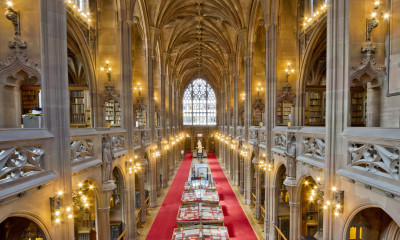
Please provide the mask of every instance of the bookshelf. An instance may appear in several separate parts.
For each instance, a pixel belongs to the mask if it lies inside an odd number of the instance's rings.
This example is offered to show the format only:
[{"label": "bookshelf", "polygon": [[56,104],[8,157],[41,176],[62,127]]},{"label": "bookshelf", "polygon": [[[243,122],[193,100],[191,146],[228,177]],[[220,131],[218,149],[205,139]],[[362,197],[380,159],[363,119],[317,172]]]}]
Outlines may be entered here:
[{"label": "bookshelf", "polygon": [[105,103],[106,111],[106,122],[109,122],[111,127],[120,127],[121,125],[121,111],[119,102],[118,102],[114,100],[111,100]]},{"label": "bookshelf", "polygon": [[38,108],[39,108],[39,97],[40,87],[30,86],[22,86],[21,89],[21,98],[22,110],[22,114],[24,114],[31,113],[33,109]]},{"label": "bookshelf", "polygon": [[351,126],[366,126],[366,109],[367,105],[366,96],[367,98],[366,91],[362,88],[352,88],[351,91]]},{"label": "bookshelf", "polygon": [[292,104],[286,100],[282,100],[284,101],[279,102],[277,110],[277,125],[280,126],[288,126],[289,118],[290,113],[291,115],[292,108]]},{"label": "bookshelf", "polygon": [[86,127],[85,112],[86,114],[85,107],[85,94],[84,90],[70,90],[70,126],[73,127]]},{"label": "bookshelf", "polygon": [[147,115],[146,110],[136,110],[136,120],[138,124],[138,127],[145,127],[147,123]]},{"label": "bookshelf", "polygon": [[325,88],[317,88],[319,89],[312,90],[307,92],[307,104],[306,111],[305,111],[307,119],[306,124],[310,126],[324,126],[325,124],[325,113],[326,95]]}]

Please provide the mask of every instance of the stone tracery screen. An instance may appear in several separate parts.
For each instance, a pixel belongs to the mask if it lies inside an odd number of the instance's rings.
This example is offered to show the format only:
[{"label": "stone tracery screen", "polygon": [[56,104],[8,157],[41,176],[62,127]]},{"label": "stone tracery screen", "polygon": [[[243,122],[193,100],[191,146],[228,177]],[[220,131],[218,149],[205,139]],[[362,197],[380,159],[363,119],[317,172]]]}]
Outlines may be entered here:
[{"label": "stone tracery screen", "polygon": [[196,79],[187,87],[184,93],[183,98],[183,125],[216,125],[216,96],[214,91],[212,87],[205,81],[201,79]]}]

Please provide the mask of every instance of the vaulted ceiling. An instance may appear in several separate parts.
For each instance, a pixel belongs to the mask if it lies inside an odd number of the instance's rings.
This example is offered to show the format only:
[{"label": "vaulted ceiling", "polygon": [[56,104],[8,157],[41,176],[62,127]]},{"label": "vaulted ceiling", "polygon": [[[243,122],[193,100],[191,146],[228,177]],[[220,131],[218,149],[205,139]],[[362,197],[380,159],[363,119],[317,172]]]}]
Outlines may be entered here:
[{"label": "vaulted ceiling", "polygon": [[[251,11],[256,12],[260,12],[253,9],[260,6],[257,0],[184,0],[139,0],[135,13],[141,20],[141,24],[144,31],[144,35],[151,39],[150,33],[146,33],[146,29],[154,27],[160,30],[158,46],[158,54],[169,55],[169,76],[176,80],[178,85],[184,87],[197,78],[202,78],[208,81],[216,88],[221,87],[221,82],[224,78],[224,71],[228,70],[229,57],[233,57],[238,50],[239,39],[238,34],[241,30],[246,28],[250,19]],[[146,44],[150,44],[148,40]]]}]

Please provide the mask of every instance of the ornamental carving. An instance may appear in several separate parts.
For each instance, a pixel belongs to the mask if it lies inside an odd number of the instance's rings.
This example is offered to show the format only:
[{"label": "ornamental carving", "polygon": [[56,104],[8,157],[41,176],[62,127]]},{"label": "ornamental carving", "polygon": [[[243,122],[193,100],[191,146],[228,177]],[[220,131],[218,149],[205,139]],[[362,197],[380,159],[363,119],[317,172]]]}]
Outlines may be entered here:
[{"label": "ornamental carving", "polygon": [[76,162],[93,158],[94,156],[93,148],[94,144],[91,139],[82,139],[80,140],[72,141],[71,144],[71,160],[72,162]]},{"label": "ornamental carving", "polygon": [[350,153],[350,166],[366,171],[379,175],[394,179],[399,180],[399,155],[400,147],[394,147],[384,146],[366,143],[353,143],[355,142],[349,144],[348,150]]},{"label": "ornamental carving", "polygon": [[127,151],[125,148],[125,139],[123,135],[120,135],[116,136],[112,136],[111,140],[112,146],[113,157],[116,158],[121,156],[128,152]]},{"label": "ornamental carving", "polygon": [[275,134],[275,147],[279,148],[286,149],[286,134],[277,133],[279,134]]},{"label": "ornamental carving", "polygon": [[33,146],[29,147],[20,147],[0,150],[0,184],[6,182],[12,181],[24,177],[34,175],[43,171],[42,160],[44,153],[42,146]]},{"label": "ornamental carving", "polygon": [[304,147],[304,155],[309,156],[315,158],[324,159],[325,157],[325,140],[320,138],[312,137],[305,137],[303,141]]},{"label": "ornamental carving", "polygon": [[28,79],[35,79],[36,85],[40,85],[40,80],[41,78],[39,64],[35,62],[30,60],[27,55],[20,51],[14,51],[7,60],[0,61],[0,80],[2,84],[12,86],[16,86],[16,81],[10,82],[6,80],[10,77],[20,80],[25,80],[25,77],[20,76],[19,72],[23,71],[26,74]]}]

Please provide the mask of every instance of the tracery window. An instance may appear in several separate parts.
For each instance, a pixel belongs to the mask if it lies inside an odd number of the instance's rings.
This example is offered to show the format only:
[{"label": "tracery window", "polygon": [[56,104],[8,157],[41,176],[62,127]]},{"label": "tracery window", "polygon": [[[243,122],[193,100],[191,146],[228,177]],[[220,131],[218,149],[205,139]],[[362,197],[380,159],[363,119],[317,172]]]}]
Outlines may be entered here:
[{"label": "tracery window", "polygon": [[210,85],[205,81],[201,79],[196,79],[187,87],[184,93],[183,98],[183,125],[216,125],[216,96],[214,91]]}]

